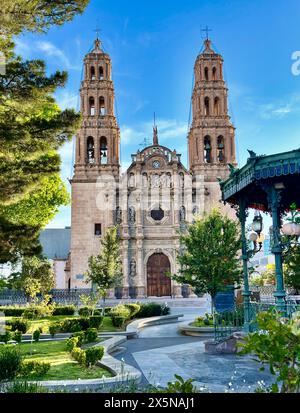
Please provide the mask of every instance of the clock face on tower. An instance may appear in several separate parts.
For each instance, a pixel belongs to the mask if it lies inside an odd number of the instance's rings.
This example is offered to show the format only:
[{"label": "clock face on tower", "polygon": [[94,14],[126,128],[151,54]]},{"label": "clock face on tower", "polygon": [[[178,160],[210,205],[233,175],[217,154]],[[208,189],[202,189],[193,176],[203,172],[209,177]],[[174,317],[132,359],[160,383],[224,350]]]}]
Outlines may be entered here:
[{"label": "clock face on tower", "polygon": [[161,164],[160,165],[160,161],[156,160],[154,162],[153,160],[152,166],[157,169],[159,168]]}]

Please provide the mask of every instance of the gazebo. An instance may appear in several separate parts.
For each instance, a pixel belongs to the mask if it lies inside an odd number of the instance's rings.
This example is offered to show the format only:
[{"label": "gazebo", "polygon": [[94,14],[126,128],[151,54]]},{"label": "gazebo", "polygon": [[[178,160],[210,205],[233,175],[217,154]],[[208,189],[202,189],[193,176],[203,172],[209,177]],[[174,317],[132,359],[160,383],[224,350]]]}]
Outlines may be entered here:
[{"label": "gazebo", "polygon": [[248,264],[249,256],[248,245],[246,237],[246,220],[249,208],[265,212],[270,214],[272,218],[271,237],[271,250],[275,257],[276,277],[276,290],[274,294],[276,301],[276,306],[280,311],[284,311],[286,307],[286,295],[283,278],[282,255],[283,247],[281,237],[282,218],[285,213],[290,211],[292,203],[300,207],[300,149],[271,155],[258,155],[252,151],[248,150],[250,156],[245,164],[242,168],[238,169],[229,164],[230,172],[230,177],[225,181],[220,181],[223,203],[228,203],[237,210],[237,215],[241,225],[243,270],[244,282],[244,289],[245,327],[249,326],[250,296],[248,273]]}]

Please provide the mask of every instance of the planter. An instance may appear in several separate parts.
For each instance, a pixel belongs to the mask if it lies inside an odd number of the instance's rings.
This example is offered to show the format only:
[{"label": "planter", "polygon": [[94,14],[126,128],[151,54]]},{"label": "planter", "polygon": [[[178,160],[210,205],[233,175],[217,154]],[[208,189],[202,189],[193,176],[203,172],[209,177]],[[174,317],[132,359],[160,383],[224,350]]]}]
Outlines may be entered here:
[{"label": "planter", "polygon": [[214,330],[215,330],[213,326],[211,327],[197,327],[189,325],[180,325],[178,328],[179,332],[184,335],[191,336],[195,336],[206,337],[211,336],[214,334]]}]

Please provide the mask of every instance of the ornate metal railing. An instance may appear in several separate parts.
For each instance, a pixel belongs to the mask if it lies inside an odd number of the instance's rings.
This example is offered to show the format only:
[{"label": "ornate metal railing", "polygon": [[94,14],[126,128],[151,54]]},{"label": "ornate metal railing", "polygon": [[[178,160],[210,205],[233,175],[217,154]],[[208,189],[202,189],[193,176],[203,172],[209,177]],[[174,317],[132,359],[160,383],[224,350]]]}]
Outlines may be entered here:
[{"label": "ornate metal railing", "polygon": [[244,312],[243,307],[238,306],[232,311],[215,312],[213,316],[214,318],[214,340],[217,342],[221,341],[230,336],[236,331],[242,330],[244,323]]},{"label": "ornate metal railing", "polygon": [[[229,312],[217,313],[214,314],[214,338],[215,342],[219,342],[229,337],[236,331],[243,329],[244,325],[244,307],[236,307],[234,311]],[[258,330],[257,318],[257,314],[261,312],[268,311],[272,311],[277,312],[278,308],[276,305],[275,300],[268,302],[250,302],[249,307],[249,324],[248,328],[249,332],[253,332]],[[282,316],[288,318],[292,318],[295,312],[300,312],[300,303],[296,302],[289,301],[285,303],[284,308],[282,308]]]},{"label": "ornate metal railing", "polygon": [[[52,301],[61,304],[78,304],[80,300],[80,296],[85,294],[87,295],[91,293],[92,289],[54,289],[49,292],[52,297]],[[16,290],[5,290],[0,293],[0,305],[6,304],[7,305],[19,305],[26,304],[28,300],[24,292]],[[37,298],[42,298],[41,296]]]}]

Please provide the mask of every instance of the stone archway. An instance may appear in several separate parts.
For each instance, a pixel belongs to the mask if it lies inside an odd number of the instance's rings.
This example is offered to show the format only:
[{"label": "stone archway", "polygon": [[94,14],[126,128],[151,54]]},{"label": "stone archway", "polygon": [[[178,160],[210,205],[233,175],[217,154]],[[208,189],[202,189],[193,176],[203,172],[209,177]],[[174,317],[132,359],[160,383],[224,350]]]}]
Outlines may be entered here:
[{"label": "stone archway", "polygon": [[147,262],[147,296],[155,296],[159,297],[166,296],[171,296],[171,279],[166,274],[171,268],[169,258],[165,254],[161,253],[153,253],[149,258]]}]

